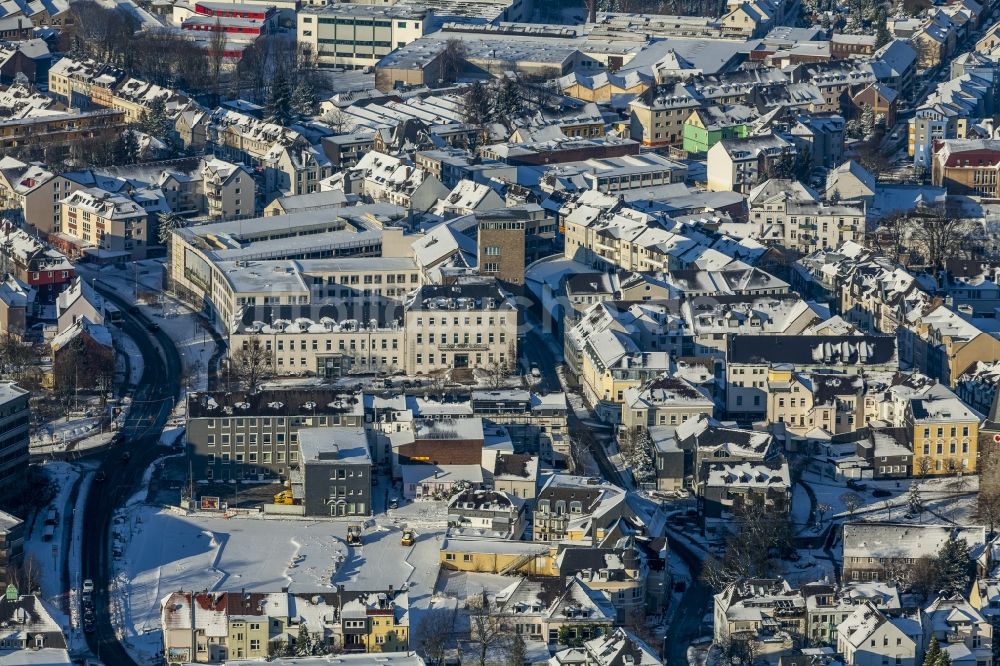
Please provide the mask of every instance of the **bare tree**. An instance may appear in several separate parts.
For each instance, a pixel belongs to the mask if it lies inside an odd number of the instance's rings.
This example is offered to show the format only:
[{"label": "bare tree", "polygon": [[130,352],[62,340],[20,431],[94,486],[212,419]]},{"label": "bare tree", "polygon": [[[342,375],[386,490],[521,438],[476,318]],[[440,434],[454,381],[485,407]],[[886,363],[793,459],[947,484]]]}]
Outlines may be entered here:
[{"label": "bare tree", "polygon": [[988,526],[989,532],[993,532],[1000,521],[1000,450],[993,446],[983,446],[980,450],[980,459],[978,467],[980,477],[977,501],[977,518]]},{"label": "bare tree", "polygon": [[517,636],[505,617],[493,608],[485,591],[468,598],[466,605],[466,611],[470,620],[470,641],[476,652],[474,662],[480,666],[497,663],[504,664],[512,664],[510,657],[518,650],[514,643]]},{"label": "bare tree", "polygon": [[423,615],[417,627],[420,651],[427,662],[431,666],[442,666],[445,660],[449,646],[453,642],[454,622],[454,613],[451,609],[437,608],[429,611]]},{"label": "bare tree", "polygon": [[938,587],[939,578],[937,558],[930,556],[923,556],[910,565],[907,578],[903,579],[908,583],[910,590],[920,595],[925,599],[937,591]]},{"label": "bare tree", "polygon": [[449,38],[446,43],[444,49],[439,57],[441,77],[442,82],[447,84],[454,83],[460,77],[465,65],[466,51],[465,43],[461,40],[454,38]]},{"label": "bare tree", "polygon": [[332,128],[336,134],[344,134],[346,126],[350,119],[350,115],[342,109],[336,106],[334,106],[322,116],[320,120]]},{"label": "bare tree", "polygon": [[919,211],[907,218],[909,233],[916,250],[920,252],[926,264],[935,269],[941,269],[947,259],[967,257],[976,229],[975,224],[969,220],[952,217],[940,208],[923,211]]},{"label": "bare tree", "polygon": [[924,478],[931,472],[932,468],[932,461],[930,457],[921,457],[917,462],[917,470],[920,477]]},{"label": "bare tree", "polygon": [[504,386],[506,379],[510,375],[508,365],[494,361],[488,364],[485,371],[488,373],[487,380],[488,385],[492,388],[500,388]]},{"label": "bare tree", "polygon": [[863,498],[858,494],[854,492],[845,492],[840,497],[841,502],[847,510],[850,516],[853,516],[858,509],[864,504]]},{"label": "bare tree", "polygon": [[770,578],[777,570],[774,554],[789,551],[792,543],[792,531],[787,514],[769,509],[757,504],[748,504],[736,519],[733,532],[726,540],[724,555],[721,559],[711,556],[703,563],[701,579],[712,588],[720,590],[733,581],[744,578]]},{"label": "bare tree", "polygon": [[243,346],[232,354],[229,361],[231,370],[246,392],[255,393],[270,375],[271,369],[271,352],[265,349],[258,337],[252,337],[248,340],[244,341]]},{"label": "bare tree", "polygon": [[208,59],[208,64],[211,81],[213,99],[216,104],[219,102],[221,95],[221,78],[227,43],[227,39],[226,32],[222,29],[221,20],[217,18],[216,23],[210,36],[206,50]]}]

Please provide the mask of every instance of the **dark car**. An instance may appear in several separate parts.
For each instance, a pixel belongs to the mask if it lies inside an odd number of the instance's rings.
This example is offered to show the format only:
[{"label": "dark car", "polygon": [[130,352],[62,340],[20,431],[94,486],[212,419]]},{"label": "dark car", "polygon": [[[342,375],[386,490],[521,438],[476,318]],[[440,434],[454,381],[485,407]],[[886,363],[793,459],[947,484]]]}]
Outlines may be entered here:
[{"label": "dark car", "polygon": [[138,314],[140,310],[138,306],[136,305],[130,305],[128,308],[128,312],[132,313],[133,314]]},{"label": "dark car", "polygon": [[95,481],[101,483],[99,482],[104,482],[106,479],[106,475],[104,471],[98,471],[95,477]]},{"label": "dark car", "polygon": [[121,461],[124,463],[128,463],[131,458],[131,452],[127,451],[124,451],[121,456]]},{"label": "dark car", "polygon": [[877,488],[872,491],[872,495],[877,498],[884,498],[891,497],[892,493],[889,491],[881,488]]},{"label": "dark car", "polygon": [[160,328],[161,328],[159,324],[154,322],[149,322],[146,326],[147,329],[152,332],[156,332],[160,330]]}]

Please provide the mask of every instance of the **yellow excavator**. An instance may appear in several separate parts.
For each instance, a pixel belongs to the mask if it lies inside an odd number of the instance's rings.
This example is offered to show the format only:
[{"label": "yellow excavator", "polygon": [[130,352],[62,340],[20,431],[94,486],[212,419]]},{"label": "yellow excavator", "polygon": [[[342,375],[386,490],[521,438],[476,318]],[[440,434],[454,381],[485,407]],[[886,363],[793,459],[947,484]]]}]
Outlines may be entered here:
[{"label": "yellow excavator", "polygon": [[402,546],[412,546],[415,541],[415,533],[413,529],[408,528],[403,530],[400,542]]},{"label": "yellow excavator", "polygon": [[273,497],[274,504],[285,505],[292,505],[296,503],[291,489],[285,489],[275,494]]},{"label": "yellow excavator", "polygon": [[352,523],[348,525],[346,542],[349,546],[362,546],[362,525],[358,523]]}]

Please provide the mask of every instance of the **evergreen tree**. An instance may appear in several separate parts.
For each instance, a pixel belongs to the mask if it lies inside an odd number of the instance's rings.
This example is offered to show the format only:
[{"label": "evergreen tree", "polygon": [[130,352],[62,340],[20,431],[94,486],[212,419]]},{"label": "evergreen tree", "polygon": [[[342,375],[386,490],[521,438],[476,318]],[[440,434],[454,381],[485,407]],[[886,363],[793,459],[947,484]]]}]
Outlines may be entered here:
[{"label": "evergreen tree", "polygon": [[869,105],[865,105],[859,121],[863,139],[868,140],[874,134],[875,128],[875,116],[873,108]]},{"label": "evergreen tree", "polygon": [[298,633],[295,642],[294,652],[296,656],[310,656],[312,652],[312,643],[310,635],[305,623],[300,623]]},{"label": "evergreen tree", "polygon": [[908,492],[907,499],[908,512],[913,515],[921,515],[924,509],[918,488],[918,484],[914,482],[911,485]]},{"label": "evergreen tree", "polygon": [[952,662],[951,658],[949,653],[945,651],[941,651],[940,657],[937,662],[937,666],[951,666]]},{"label": "evergreen tree", "polygon": [[892,38],[887,26],[887,18],[885,8],[880,8],[877,12],[875,17],[876,39],[876,49],[881,47],[888,43]]},{"label": "evergreen tree", "polygon": [[482,128],[492,120],[493,112],[490,92],[482,82],[476,81],[467,90],[463,98],[463,118],[465,122],[471,125]]},{"label": "evergreen tree", "polygon": [[150,103],[148,109],[144,110],[140,116],[138,126],[141,131],[163,141],[169,141],[171,132],[170,131],[172,124],[167,112],[165,98],[161,96],[153,99]]},{"label": "evergreen tree", "polygon": [[130,129],[126,129],[122,134],[118,136],[112,146],[112,158],[114,164],[132,164],[137,160],[139,152],[139,147],[138,140],[134,132]]},{"label": "evergreen tree", "polygon": [[949,593],[957,593],[966,594],[970,583],[970,571],[971,563],[968,545],[964,539],[951,539],[944,544],[938,554],[937,572],[940,588]]},{"label": "evergreen tree", "polygon": [[300,76],[299,80],[292,93],[291,104],[293,111],[299,116],[311,116],[315,111],[315,93],[309,76]]},{"label": "evergreen tree", "polygon": [[523,113],[524,102],[520,83],[516,79],[510,78],[503,78],[500,83],[497,91],[496,112],[497,116],[504,119],[509,120],[519,116]]},{"label": "evergreen tree", "polygon": [[265,105],[266,121],[282,125],[286,125],[291,121],[293,113],[292,104],[292,91],[283,69],[278,69],[272,82]]},{"label": "evergreen tree", "polygon": [[939,660],[942,654],[936,637],[932,636],[923,662],[923,666],[937,666]]}]

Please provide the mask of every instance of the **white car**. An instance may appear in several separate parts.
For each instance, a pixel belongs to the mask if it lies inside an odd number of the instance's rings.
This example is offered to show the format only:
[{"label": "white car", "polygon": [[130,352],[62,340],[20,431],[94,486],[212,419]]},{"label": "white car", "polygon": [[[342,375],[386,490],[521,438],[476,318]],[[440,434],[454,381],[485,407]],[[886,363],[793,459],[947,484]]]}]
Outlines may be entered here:
[{"label": "white car", "polygon": [[82,589],[83,593],[92,593],[94,590],[94,582],[90,579],[85,579],[83,582]]}]

